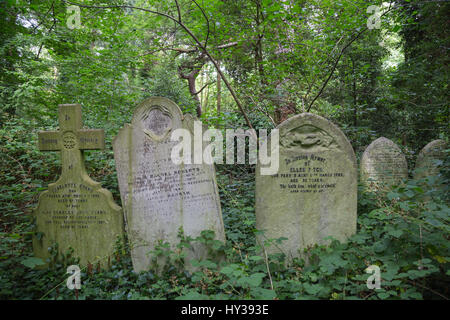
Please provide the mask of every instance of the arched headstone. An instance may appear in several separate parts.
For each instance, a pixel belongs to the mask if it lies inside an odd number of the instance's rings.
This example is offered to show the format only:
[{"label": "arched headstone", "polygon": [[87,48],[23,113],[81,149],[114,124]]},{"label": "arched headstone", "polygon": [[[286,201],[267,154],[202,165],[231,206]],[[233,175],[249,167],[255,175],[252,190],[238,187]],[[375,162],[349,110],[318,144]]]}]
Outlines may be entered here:
[{"label": "arched headstone", "polygon": [[445,159],[445,155],[444,151],[447,147],[447,143],[443,140],[439,139],[433,141],[429,143],[422,149],[417,158],[414,173],[414,179],[419,179],[424,178],[430,176],[437,176],[439,173],[439,166]]},{"label": "arched headstone", "polygon": [[[182,128],[189,130],[192,134],[194,120],[190,115],[184,116],[178,106],[168,98],[152,97],[139,104],[134,113],[131,124],[127,124],[120,130],[113,143],[114,153],[120,192],[125,213],[128,236],[131,244],[131,255],[135,271],[147,270],[150,266],[151,260],[150,251],[154,249],[159,240],[170,243],[173,248],[179,241],[178,234],[181,227],[185,236],[198,237],[203,230],[214,230],[217,239],[225,241],[225,236],[214,166],[205,164],[175,164],[171,158],[172,148],[179,143],[171,140],[171,134],[175,129]],[[196,247],[187,254],[186,262],[193,258],[202,260],[206,255],[206,250],[201,247]]]},{"label": "arched headstone", "polygon": [[365,185],[366,190],[375,191],[387,191],[391,186],[399,184],[402,180],[408,177],[407,161],[404,155],[400,149],[395,143],[388,139],[383,137],[380,137],[371,143],[366,149],[362,155],[360,168],[361,182]]},{"label": "arched headstone", "polygon": [[271,175],[260,175],[261,164],[256,165],[256,225],[258,230],[264,231],[264,237],[270,239],[289,238],[278,247],[270,247],[269,252],[283,252],[290,258],[302,256],[302,250],[313,244],[326,244],[326,238],[331,236],[343,242],[356,231],[357,207],[357,167],[355,155],[352,147],[342,131],[335,125],[325,118],[309,113],[304,113],[286,120],[278,126],[280,139],[279,152],[279,169],[277,174]]}]

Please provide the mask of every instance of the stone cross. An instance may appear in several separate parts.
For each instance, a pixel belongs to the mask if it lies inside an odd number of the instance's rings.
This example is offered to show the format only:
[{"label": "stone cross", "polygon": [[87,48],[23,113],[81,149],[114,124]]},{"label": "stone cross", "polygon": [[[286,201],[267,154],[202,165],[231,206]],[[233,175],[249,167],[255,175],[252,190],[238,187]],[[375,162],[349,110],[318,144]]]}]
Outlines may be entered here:
[{"label": "stone cross", "polygon": [[85,168],[83,156],[83,150],[104,149],[104,131],[97,129],[82,129],[81,105],[75,104],[59,105],[59,119],[60,131],[39,132],[39,150],[44,151],[60,151],[62,160],[62,172],[60,178],[54,183],[49,184],[48,189],[40,195],[38,205],[34,213],[36,220],[36,232],[33,238],[34,255],[45,260],[50,257],[49,248],[57,242],[59,254],[64,254],[72,247],[74,257],[80,258],[80,265],[84,266],[89,263],[107,266],[108,259],[113,254],[115,241],[124,233],[124,222],[121,208],[115,204],[111,193],[89,177]]},{"label": "stone cross", "polygon": [[105,145],[104,141],[105,139],[103,129],[82,129],[81,105],[77,104],[66,104],[64,105],[59,105],[59,119],[60,131],[53,131],[39,132],[39,149],[42,151],[61,151],[62,157],[62,176],[69,175],[77,168],[84,170],[84,162],[82,158],[81,150],[104,149]]}]

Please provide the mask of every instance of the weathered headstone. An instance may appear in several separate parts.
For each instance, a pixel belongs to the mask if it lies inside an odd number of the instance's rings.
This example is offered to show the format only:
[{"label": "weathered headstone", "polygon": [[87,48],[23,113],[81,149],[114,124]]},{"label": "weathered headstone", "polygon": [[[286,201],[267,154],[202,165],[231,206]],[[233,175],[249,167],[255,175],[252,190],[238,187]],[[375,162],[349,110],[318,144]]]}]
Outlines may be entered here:
[{"label": "weathered headstone", "polygon": [[407,178],[408,176],[407,160],[399,147],[389,139],[381,137],[371,143],[366,149],[362,155],[360,169],[361,181],[365,186],[366,190],[375,191],[387,191],[391,186],[399,184],[402,180]]},{"label": "weathered headstone", "polygon": [[256,170],[256,226],[258,230],[264,231],[264,238],[273,239],[284,237],[288,239],[279,246],[269,248],[269,252],[283,251],[289,259],[301,256],[304,249],[313,244],[327,244],[326,238],[331,236],[343,242],[356,231],[357,207],[357,169],[355,155],[351,145],[341,130],[327,119],[308,113],[303,113],[286,120],[278,126],[280,138],[279,155],[279,169],[277,174],[271,175],[259,175],[261,166],[258,162]]},{"label": "weathered headstone", "polygon": [[82,129],[81,105],[59,105],[59,131],[39,132],[39,149],[43,151],[61,151],[62,172],[60,177],[55,183],[49,184],[48,189],[40,195],[38,205],[35,211],[37,233],[33,239],[33,244],[35,256],[45,259],[49,256],[48,248],[57,242],[59,252],[64,253],[70,248],[74,248],[74,256],[80,258],[80,264],[84,266],[88,263],[98,265],[107,266],[108,258],[112,254],[117,237],[123,235],[124,229],[123,215],[120,207],[114,203],[111,193],[89,177],[84,166],[83,150],[104,149],[104,130],[92,129]]},{"label": "weathered headstone", "polygon": [[[185,236],[198,237],[202,230],[214,230],[217,239],[224,241],[225,236],[214,166],[205,164],[175,164],[171,158],[172,148],[179,142],[171,140],[171,133],[178,128],[186,128],[192,133],[194,119],[189,115],[183,116],[178,106],[170,100],[162,97],[154,97],[145,100],[136,108],[130,124],[126,124],[119,132],[113,143],[120,192],[124,208],[128,235],[131,245],[131,253],[134,270],[139,271],[149,269],[151,262],[150,253],[161,240],[174,246],[179,242],[178,233],[181,227]],[[188,266],[191,258],[200,260],[206,256],[206,250],[200,247],[196,247],[187,253],[186,261]]]},{"label": "weathered headstone", "polygon": [[445,159],[445,155],[444,151],[447,147],[446,142],[443,140],[438,139],[433,141],[429,143],[422,149],[417,158],[414,173],[414,179],[420,179],[431,176],[437,176],[439,173],[439,163],[443,163]]}]

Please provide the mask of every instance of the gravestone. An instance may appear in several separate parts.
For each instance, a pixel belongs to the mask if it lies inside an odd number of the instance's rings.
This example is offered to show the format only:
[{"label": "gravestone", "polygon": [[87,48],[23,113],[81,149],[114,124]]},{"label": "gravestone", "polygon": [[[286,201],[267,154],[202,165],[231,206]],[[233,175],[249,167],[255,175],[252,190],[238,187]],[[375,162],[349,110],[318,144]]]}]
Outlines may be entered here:
[{"label": "gravestone", "polygon": [[[151,263],[150,253],[161,240],[169,243],[173,247],[179,242],[178,233],[181,227],[185,236],[198,237],[202,230],[213,230],[217,239],[225,241],[225,236],[214,166],[205,164],[176,164],[172,162],[171,151],[178,141],[171,141],[171,133],[178,128],[183,128],[193,132],[194,120],[190,115],[183,116],[178,106],[170,100],[162,97],[154,97],[145,100],[136,109],[132,118],[131,124],[127,124],[120,130],[113,143],[119,187],[124,208],[128,235],[131,246],[131,253],[134,270],[138,272],[149,268]],[[185,260],[189,269],[189,261],[194,258],[200,260],[206,257],[206,250],[199,245],[188,251]]]},{"label": "gravestone", "polygon": [[357,206],[357,169],[355,155],[351,145],[341,130],[327,119],[308,113],[304,113],[295,116],[285,121],[278,126],[280,139],[279,150],[279,169],[277,174],[271,175],[260,175],[261,164],[259,162],[256,169],[256,226],[258,230],[264,231],[264,236],[260,240],[268,239],[289,238],[279,246],[267,248],[269,253],[284,252],[290,260],[295,257],[301,257],[304,249],[313,244],[328,244],[327,236],[343,241],[356,232]]},{"label": "gravestone", "polygon": [[414,173],[414,179],[420,179],[425,178],[431,176],[437,176],[439,173],[439,162],[443,162],[445,159],[445,155],[444,151],[447,147],[446,142],[443,140],[438,139],[433,141],[429,143],[422,149],[417,158]]},{"label": "gravestone", "polygon": [[111,193],[89,177],[84,166],[83,150],[104,149],[104,130],[92,129],[82,129],[81,105],[76,104],[72,105],[59,105],[59,131],[39,132],[39,150],[44,151],[61,151],[62,170],[60,178],[54,183],[49,184],[48,189],[40,195],[38,205],[35,211],[37,233],[33,238],[34,256],[45,259],[49,257],[48,248],[56,242],[60,253],[64,253],[70,248],[74,248],[74,256],[80,258],[80,263],[83,267],[89,263],[106,267],[114,248],[117,237],[123,235],[124,229],[123,214],[121,208],[115,204]]},{"label": "gravestone", "polygon": [[389,139],[381,137],[374,141],[367,147],[362,156],[360,169],[361,181],[363,183],[367,191],[380,191],[384,192],[394,185],[398,185],[402,180],[407,178],[408,176],[407,160],[399,147]]}]

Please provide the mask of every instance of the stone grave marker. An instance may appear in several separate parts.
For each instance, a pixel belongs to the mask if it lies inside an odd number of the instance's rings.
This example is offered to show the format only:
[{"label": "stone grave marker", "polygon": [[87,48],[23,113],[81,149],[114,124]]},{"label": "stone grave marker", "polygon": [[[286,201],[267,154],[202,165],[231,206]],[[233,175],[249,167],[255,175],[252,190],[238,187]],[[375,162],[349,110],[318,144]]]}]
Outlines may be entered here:
[{"label": "stone grave marker", "polygon": [[447,147],[445,140],[438,139],[433,141],[429,143],[422,149],[417,158],[414,173],[414,179],[420,179],[431,176],[437,176],[439,173],[439,168],[438,163],[445,161],[445,155],[444,151]]},{"label": "stone grave marker", "polygon": [[[154,249],[159,240],[170,243],[173,248],[179,241],[178,234],[181,227],[185,236],[198,237],[202,230],[213,230],[217,240],[225,241],[225,235],[214,165],[200,164],[176,164],[172,162],[171,155],[172,148],[179,142],[170,140],[172,131],[178,128],[186,128],[193,134],[194,120],[190,115],[184,116],[178,106],[169,99],[160,97],[151,97],[140,103],[134,112],[131,123],[124,126],[114,140],[113,145],[120,191],[125,213],[126,225],[131,247],[131,253],[134,270],[138,272],[149,268],[151,263],[150,251]],[[189,270],[189,261],[194,258],[199,260],[206,257],[206,250],[199,246],[187,252],[186,263]]]},{"label": "stone grave marker", "polygon": [[280,139],[279,148],[279,169],[277,174],[271,175],[260,175],[261,164],[259,162],[256,169],[256,227],[265,233],[261,240],[268,239],[289,238],[278,247],[269,247],[269,253],[284,252],[289,259],[301,256],[304,249],[313,244],[327,244],[326,238],[330,236],[343,242],[356,231],[357,207],[357,168],[355,155],[351,145],[341,130],[327,119],[308,113],[303,113],[295,116],[285,121],[278,126]]},{"label": "stone grave marker", "polygon": [[75,104],[59,105],[59,131],[39,132],[39,150],[44,151],[61,151],[62,170],[60,178],[54,183],[49,184],[48,189],[40,195],[38,205],[35,211],[37,233],[33,238],[34,255],[45,260],[49,255],[48,248],[56,242],[60,253],[65,253],[70,247],[74,249],[74,256],[79,257],[81,266],[85,266],[89,263],[106,267],[114,248],[117,237],[123,235],[124,229],[123,214],[121,208],[115,204],[111,193],[89,177],[84,166],[83,150],[104,149],[104,131],[97,129],[82,129],[81,105]]},{"label": "stone grave marker", "polygon": [[365,186],[366,190],[375,191],[386,191],[393,185],[399,184],[402,180],[407,178],[408,176],[407,160],[399,147],[389,139],[381,137],[371,143],[364,152],[361,159],[360,171],[361,181]]}]

